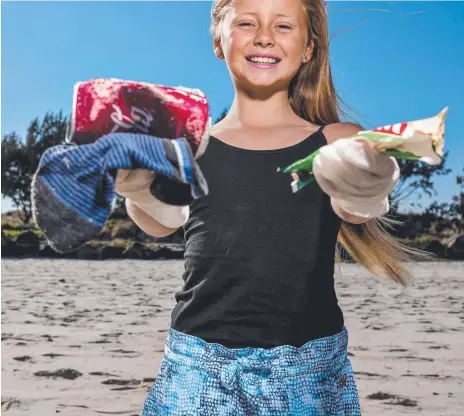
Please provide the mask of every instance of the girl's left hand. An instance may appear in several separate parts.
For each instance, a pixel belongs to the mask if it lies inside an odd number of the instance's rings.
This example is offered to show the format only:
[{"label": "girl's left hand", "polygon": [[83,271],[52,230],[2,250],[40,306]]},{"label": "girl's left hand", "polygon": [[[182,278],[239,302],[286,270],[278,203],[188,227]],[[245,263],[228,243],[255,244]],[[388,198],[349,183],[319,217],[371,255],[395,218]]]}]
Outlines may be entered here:
[{"label": "girl's left hand", "polygon": [[313,161],[313,173],[315,178],[322,190],[331,197],[335,211],[341,211],[364,218],[375,218],[387,213],[389,209],[388,196],[396,184],[400,175],[400,171],[397,161],[392,157],[377,152],[368,141],[357,139],[340,139],[321,148],[320,152]]}]

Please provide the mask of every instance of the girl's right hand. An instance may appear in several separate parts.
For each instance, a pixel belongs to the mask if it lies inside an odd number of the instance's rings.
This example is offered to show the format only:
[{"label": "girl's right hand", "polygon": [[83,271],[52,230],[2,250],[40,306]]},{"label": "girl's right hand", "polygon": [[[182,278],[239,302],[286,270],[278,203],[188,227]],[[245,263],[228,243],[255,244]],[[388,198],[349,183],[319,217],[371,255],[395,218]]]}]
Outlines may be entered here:
[{"label": "girl's right hand", "polygon": [[151,190],[151,186],[156,176],[155,172],[148,170],[139,169],[133,170],[118,169],[115,182],[115,191],[122,196],[129,200],[146,213],[162,225],[171,229],[175,229],[181,227],[187,220],[189,216],[189,206],[177,206],[169,205],[158,200],[153,194]]},{"label": "girl's right hand", "polygon": [[154,171],[138,169],[134,170],[118,169],[115,182],[115,191],[122,196],[131,199],[131,196],[133,196],[138,192],[145,189],[149,189],[154,180],[156,175]]}]

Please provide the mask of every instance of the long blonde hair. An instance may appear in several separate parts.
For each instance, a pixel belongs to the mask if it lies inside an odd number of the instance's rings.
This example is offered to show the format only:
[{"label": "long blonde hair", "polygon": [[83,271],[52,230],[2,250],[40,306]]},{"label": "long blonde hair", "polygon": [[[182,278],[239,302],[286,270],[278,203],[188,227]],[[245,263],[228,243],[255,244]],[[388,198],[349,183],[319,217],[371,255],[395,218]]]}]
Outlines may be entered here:
[{"label": "long blonde hair", "polygon": [[[340,122],[340,114],[347,116],[346,105],[336,92],[331,73],[329,58],[329,45],[328,22],[324,0],[301,0],[308,17],[308,39],[314,41],[314,49],[312,59],[302,66],[291,82],[289,89],[289,100],[295,113],[304,119],[314,124],[323,125]],[[422,252],[404,246],[390,236],[382,225],[391,225],[394,221],[383,218],[371,220],[361,225],[352,224],[342,221],[338,237],[338,242],[351,256],[358,263],[375,275],[382,277],[387,277],[404,286],[411,277],[410,272],[400,263],[422,257],[426,257]],[[220,26],[223,18],[233,0],[214,0],[211,13],[212,19],[211,31],[214,39],[220,39]],[[338,247],[336,259],[340,259],[340,247]]]}]

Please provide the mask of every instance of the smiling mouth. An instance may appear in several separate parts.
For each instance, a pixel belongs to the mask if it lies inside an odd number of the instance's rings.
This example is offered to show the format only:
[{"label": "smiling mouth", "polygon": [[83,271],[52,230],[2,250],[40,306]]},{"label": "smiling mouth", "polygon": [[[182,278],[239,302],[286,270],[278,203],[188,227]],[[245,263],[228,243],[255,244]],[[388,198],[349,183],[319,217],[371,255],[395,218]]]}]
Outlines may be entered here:
[{"label": "smiling mouth", "polygon": [[273,66],[279,63],[280,62],[280,58],[262,57],[246,57],[247,61],[256,65],[269,66]]},{"label": "smiling mouth", "polygon": [[253,57],[246,57],[247,63],[253,68],[257,69],[268,70],[275,69],[278,65],[281,60],[279,58],[259,57],[255,57],[251,56]]}]

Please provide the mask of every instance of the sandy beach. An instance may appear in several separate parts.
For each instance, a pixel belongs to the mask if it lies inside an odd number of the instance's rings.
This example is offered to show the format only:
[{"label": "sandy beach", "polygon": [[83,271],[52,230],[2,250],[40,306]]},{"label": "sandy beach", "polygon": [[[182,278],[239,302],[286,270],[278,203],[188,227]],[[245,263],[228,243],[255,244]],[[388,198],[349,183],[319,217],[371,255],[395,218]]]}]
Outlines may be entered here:
[{"label": "sandy beach", "polygon": [[[61,416],[82,415],[140,415],[146,395],[156,376],[162,354],[175,292],[182,286],[183,261],[144,261],[130,260],[97,262],[62,260],[9,260],[2,260],[2,411],[7,415]],[[388,282],[380,282],[356,265],[342,265],[337,277],[337,291],[350,335],[350,354],[359,387],[362,408],[365,415],[398,415],[402,414],[464,416],[464,262],[457,263],[428,263],[412,267],[418,279],[407,290]]]}]

